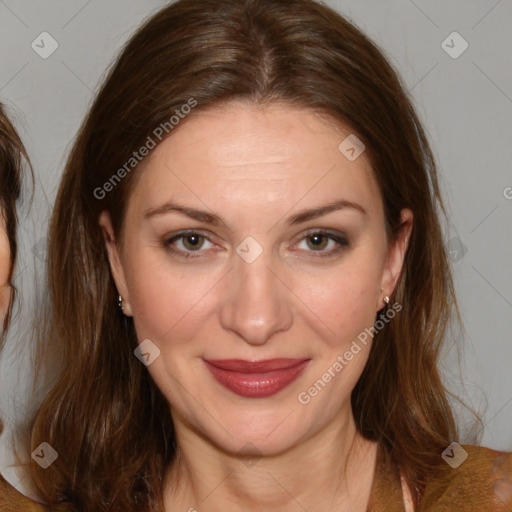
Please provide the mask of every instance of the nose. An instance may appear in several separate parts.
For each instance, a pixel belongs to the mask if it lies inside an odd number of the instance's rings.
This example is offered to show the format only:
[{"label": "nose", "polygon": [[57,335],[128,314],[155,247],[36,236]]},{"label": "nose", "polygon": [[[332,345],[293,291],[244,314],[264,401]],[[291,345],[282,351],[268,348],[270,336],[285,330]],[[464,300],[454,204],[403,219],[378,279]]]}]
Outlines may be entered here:
[{"label": "nose", "polygon": [[229,283],[226,287],[226,294],[220,312],[220,321],[223,328],[235,333],[248,343],[255,346],[265,344],[275,333],[289,329],[293,321],[293,316],[289,301],[289,294],[291,293],[283,283],[284,279],[277,277],[278,272],[270,267],[271,263],[264,253],[255,261],[248,263],[236,255],[234,257],[234,267],[228,276]]}]

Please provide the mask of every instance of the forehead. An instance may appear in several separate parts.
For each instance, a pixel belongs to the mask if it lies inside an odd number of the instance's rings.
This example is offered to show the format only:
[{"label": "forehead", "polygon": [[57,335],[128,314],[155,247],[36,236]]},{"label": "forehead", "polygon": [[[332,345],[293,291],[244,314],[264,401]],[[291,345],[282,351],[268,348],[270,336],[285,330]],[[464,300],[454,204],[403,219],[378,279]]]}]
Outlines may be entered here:
[{"label": "forehead", "polygon": [[148,207],[177,195],[190,197],[197,205],[198,199],[214,203],[221,199],[228,199],[233,206],[237,202],[258,208],[265,202],[312,202],[319,200],[344,198],[365,203],[369,209],[380,201],[380,194],[369,162],[364,152],[351,162],[338,147],[352,133],[342,125],[310,109],[301,109],[280,105],[261,107],[252,104],[230,103],[194,113],[180,123],[171,135],[156,147],[146,161],[135,191],[135,201],[141,208]]}]

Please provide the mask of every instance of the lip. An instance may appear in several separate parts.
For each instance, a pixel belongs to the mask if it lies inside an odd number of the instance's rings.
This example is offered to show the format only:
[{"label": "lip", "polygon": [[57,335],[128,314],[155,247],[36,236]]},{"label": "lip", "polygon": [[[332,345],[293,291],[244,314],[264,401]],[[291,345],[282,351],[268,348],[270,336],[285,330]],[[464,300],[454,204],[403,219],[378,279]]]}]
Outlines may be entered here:
[{"label": "lip", "polygon": [[295,381],[304,370],[310,361],[310,359],[279,358],[259,361],[250,361],[238,359],[203,359],[206,366],[214,378],[227,389],[241,396],[252,398],[262,398],[274,395]]}]

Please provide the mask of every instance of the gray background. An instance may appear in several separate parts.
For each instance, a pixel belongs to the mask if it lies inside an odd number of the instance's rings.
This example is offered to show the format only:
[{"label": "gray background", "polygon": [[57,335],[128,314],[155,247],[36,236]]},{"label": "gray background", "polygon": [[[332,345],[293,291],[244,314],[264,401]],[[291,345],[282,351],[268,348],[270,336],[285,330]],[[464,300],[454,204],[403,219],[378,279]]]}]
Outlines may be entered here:
[{"label": "gray background", "polygon": [[[443,193],[448,205],[449,220],[444,234],[451,253],[457,290],[466,330],[460,335],[464,345],[460,370],[453,350],[448,350],[442,361],[449,387],[485,415],[481,444],[497,449],[512,450],[512,346],[509,322],[512,315],[512,241],[510,223],[512,208],[512,137],[512,43],[512,4],[511,0],[435,1],[407,0],[344,0],[325,2],[347,16],[379,44],[403,78],[429,134],[439,166]],[[0,409],[8,427],[2,438],[4,447],[11,427],[23,419],[22,412],[30,410],[27,388],[30,383],[30,349],[32,338],[27,320],[38,308],[44,256],[46,224],[68,149],[105,70],[140,21],[168,2],[153,0],[38,0],[1,0],[0,5],[0,100],[8,105],[29,151],[36,174],[36,190],[30,209],[26,200],[21,210],[20,259],[16,269],[16,284],[23,295],[0,368]],[[45,30],[57,41],[58,49],[44,60],[30,45]],[[450,34],[455,30],[470,46],[456,59],[443,50],[458,52],[463,42]],[[0,450],[0,469],[8,463],[8,456]],[[462,441],[471,441],[464,423]]]}]

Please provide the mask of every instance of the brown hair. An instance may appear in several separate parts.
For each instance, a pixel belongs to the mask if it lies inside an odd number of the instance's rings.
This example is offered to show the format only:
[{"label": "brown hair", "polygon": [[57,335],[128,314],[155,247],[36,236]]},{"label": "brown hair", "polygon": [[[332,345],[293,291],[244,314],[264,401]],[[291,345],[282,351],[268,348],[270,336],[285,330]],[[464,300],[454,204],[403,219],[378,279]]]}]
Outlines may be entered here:
[{"label": "brown hair", "polygon": [[79,132],[68,159],[58,193],[49,231],[48,284],[53,309],[43,342],[56,342],[63,369],[35,418],[31,449],[46,441],[58,452],[58,459],[46,470],[32,462],[33,476],[43,496],[57,511],[72,505],[81,511],[142,511],[162,508],[162,478],[175,453],[173,425],[168,404],[143,366],[132,354],[138,343],[132,320],[120,314],[98,218],[102,209],[110,211],[116,236],[120,237],[127,200],[138,170],[127,171],[99,200],[97,191],[104,187],[154,131],[192,98],[198,103],[194,110],[236,99],[263,104],[282,102],[294,107],[313,109],[348,127],[364,142],[382,195],[389,238],[398,234],[401,208],[410,208],[414,214],[414,225],[400,279],[391,299],[403,305],[400,314],[376,335],[367,365],[352,395],[353,411],[358,429],[367,438],[381,441],[401,468],[418,501],[427,478],[436,472],[442,450],[457,436],[455,421],[437,368],[441,344],[454,311],[461,322],[438,216],[444,212],[434,160],[425,134],[405,90],[392,67],[373,43],[334,10],[311,0],[180,0],[155,13],[132,37],[109,72]]}]

